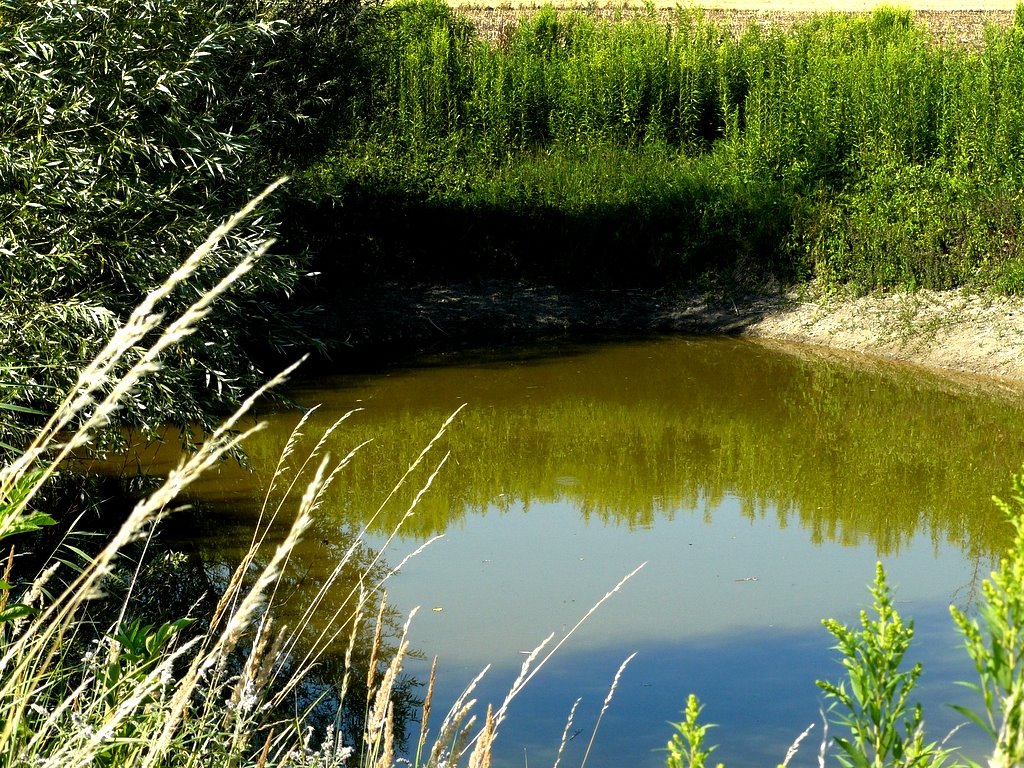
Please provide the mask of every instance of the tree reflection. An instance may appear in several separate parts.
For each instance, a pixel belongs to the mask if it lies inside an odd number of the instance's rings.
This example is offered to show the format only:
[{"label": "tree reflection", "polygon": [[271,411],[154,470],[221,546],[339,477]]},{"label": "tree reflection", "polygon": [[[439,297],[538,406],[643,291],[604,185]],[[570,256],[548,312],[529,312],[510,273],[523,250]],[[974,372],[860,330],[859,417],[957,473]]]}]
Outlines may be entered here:
[{"label": "tree reflection", "polygon": [[[388,568],[377,552],[347,531],[322,524],[315,528],[282,578],[270,610],[278,627],[288,627],[287,633],[298,632],[282,645],[278,680],[288,680],[300,667],[311,652],[318,656],[316,664],[279,706],[277,715],[288,720],[308,711],[305,723],[313,727],[314,741],[332,727],[346,745],[360,749],[366,724],[369,670],[373,663],[378,681],[397,650],[403,624],[396,610],[388,606],[378,615],[383,625],[377,635],[377,606],[384,595],[379,585]],[[252,537],[251,523],[201,506],[171,515],[144,552],[142,546],[107,581],[107,598],[92,606],[91,622],[98,632],[113,623],[130,593],[125,620],[155,625],[184,616],[199,617],[191,632],[209,630],[208,620],[229,579],[245,555]],[[404,749],[412,723],[422,702],[415,695],[420,683],[410,674],[399,678],[391,696],[396,743]],[[287,524],[271,528],[249,571],[258,574],[286,533]],[[311,569],[309,563],[338,563],[346,560],[324,600],[318,599],[324,571]],[[253,644],[250,637],[233,654],[231,665],[239,672]],[[364,596],[363,609],[356,615],[356,599],[362,589]],[[322,609],[303,616],[306,607],[322,602]]]},{"label": "tree reflection", "polygon": [[[440,532],[467,514],[555,501],[572,502],[585,520],[629,527],[649,527],[659,519],[695,512],[709,514],[728,497],[738,498],[747,517],[777,516],[781,525],[800,525],[814,542],[873,543],[879,555],[894,554],[921,531],[956,545],[973,557],[1001,551],[1005,525],[988,499],[1003,490],[1024,453],[1024,414],[1015,397],[969,387],[917,370],[872,362],[853,367],[848,361],[734,340],[674,339],[648,343],[595,346],[559,356],[421,367],[375,377],[334,379],[292,393],[303,404],[324,403],[307,425],[313,435],[348,408],[370,404],[339,430],[340,448],[373,439],[332,490],[330,513],[336,525],[358,526],[390,490],[396,468],[408,465],[445,417],[461,402],[470,403],[442,443],[456,469],[442,473],[405,531],[422,539]],[[270,471],[298,416],[280,413],[246,448],[255,470],[251,473],[225,466],[198,491],[245,508]],[[405,495],[400,494],[372,523],[375,530],[390,530],[403,515],[417,485],[430,471],[425,468]]]}]

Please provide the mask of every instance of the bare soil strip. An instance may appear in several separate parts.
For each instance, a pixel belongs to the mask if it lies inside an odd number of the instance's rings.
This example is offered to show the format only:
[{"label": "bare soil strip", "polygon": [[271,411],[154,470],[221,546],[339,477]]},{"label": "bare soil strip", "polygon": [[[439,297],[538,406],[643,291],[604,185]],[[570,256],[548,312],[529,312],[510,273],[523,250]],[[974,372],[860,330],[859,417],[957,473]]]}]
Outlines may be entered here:
[{"label": "bare soil strip", "polygon": [[[660,17],[668,22],[677,8],[700,8],[708,19],[724,24],[735,33],[741,32],[751,24],[789,26],[812,15],[832,12],[856,15],[867,13],[883,4],[861,0],[841,0],[829,3],[816,3],[811,0],[785,0],[781,2],[742,0],[724,0],[696,4],[654,0],[653,6]],[[894,7],[911,9],[916,19],[924,24],[935,41],[940,44],[955,44],[976,47],[982,43],[987,25],[1006,27],[1013,23],[1016,3],[1005,0],[990,2],[955,0],[918,0],[910,3],[897,2],[890,4]],[[525,2],[481,3],[477,0],[449,0],[449,4],[472,22],[482,37],[500,43],[519,19],[533,14],[543,7],[550,6],[560,10],[577,10],[599,18],[616,19],[647,12],[645,4],[640,2],[602,3],[562,0],[553,3]]]},{"label": "bare soil strip", "polygon": [[743,330],[749,335],[815,345],[903,361],[932,368],[990,378],[1024,386],[1024,302],[1019,298],[977,296],[957,291],[921,291],[812,301],[802,301],[794,297],[771,312],[763,314]]},{"label": "bare soil strip", "polygon": [[482,284],[434,286],[396,286],[373,291],[365,305],[347,301],[340,326],[348,335],[348,345],[355,350],[402,347],[420,350],[442,350],[464,345],[489,347],[532,342],[548,338],[601,338],[672,333],[737,335],[802,345],[807,354],[851,355],[902,362],[941,371],[955,378],[969,377],[980,385],[1024,393],[1024,298],[983,296],[959,291],[874,294],[860,297],[811,297],[805,292],[771,292],[724,298],[701,294],[635,290],[567,292],[554,287],[496,281]]}]

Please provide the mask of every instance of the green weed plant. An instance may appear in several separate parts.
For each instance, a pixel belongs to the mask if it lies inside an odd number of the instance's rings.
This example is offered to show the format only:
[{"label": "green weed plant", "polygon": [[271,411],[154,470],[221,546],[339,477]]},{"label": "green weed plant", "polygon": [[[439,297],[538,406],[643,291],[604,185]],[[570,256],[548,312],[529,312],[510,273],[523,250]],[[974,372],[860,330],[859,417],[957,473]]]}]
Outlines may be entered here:
[{"label": "green weed plant", "polygon": [[[406,0],[385,6],[364,29],[365,83],[352,105],[364,119],[303,176],[303,203],[291,218],[297,238],[324,242],[318,268],[331,271],[446,280],[501,276],[563,281],[567,285],[657,285],[816,280],[826,289],[990,287],[1011,292],[1020,291],[1024,115],[1018,96],[1024,86],[1024,27],[990,28],[980,49],[936,43],[909,11],[883,8],[864,15],[817,14],[788,28],[754,25],[737,34],[688,8],[663,16],[643,11],[610,19],[549,8],[525,16],[495,42],[479,37],[458,13],[433,0]],[[345,224],[314,222],[343,207]]]},{"label": "green weed plant", "polygon": [[[52,414],[75,377],[132,311],[139,296],[155,289],[197,242],[272,179],[313,160],[347,122],[340,117],[353,72],[350,40],[360,10],[357,0],[270,0],[175,0],[171,2],[44,0],[0,0],[0,97],[4,104],[0,153],[0,400],[25,416],[0,423],[0,447],[12,454],[26,445],[45,418],[29,418],[37,412]],[[269,251],[216,305],[217,323],[197,328],[144,384],[121,399],[119,424],[153,430],[166,423],[212,428],[265,379],[260,369],[280,353],[319,346],[309,311],[295,299],[306,272],[302,247]],[[167,298],[173,311],[182,311],[240,258],[275,234],[273,207],[233,229],[193,280],[191,288]]]}]

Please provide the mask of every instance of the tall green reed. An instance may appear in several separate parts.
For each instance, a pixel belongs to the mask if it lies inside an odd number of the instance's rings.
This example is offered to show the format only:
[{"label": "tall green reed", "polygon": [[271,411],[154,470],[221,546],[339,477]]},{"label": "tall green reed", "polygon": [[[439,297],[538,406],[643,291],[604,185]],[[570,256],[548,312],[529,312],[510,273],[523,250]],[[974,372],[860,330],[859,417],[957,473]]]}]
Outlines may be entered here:
[{"label": "tall green reed", "polygon": [[[819,15],[782,27],[753,25],[737,35],[691,9],[659,16],[647,11],[608,20],[547,8],[522,19],[495,42],[480,39],[452,9],[430,0],[390,5],[380,28],[368,29],[370,57],[382,57],[362,109],[365,120],[349,142],[305,176],[316,201],[348,200],[351,212],[389,210],[388,231],[354,235],[380,251],[373,270],[409,274],[410,261],[429,266],[437,276],[492,276],[504,269],[520,276],[579,281],[579,260],[591,262],[590,283],[659,283],[816,278],[827,288],[993,286],[1002,290],[1020,290],[1018,227],[1024,136],[1019,95],[1024,79],[1020,26],[990,30],[981,49],[936,44],[908,11],[882,8],[864,16]],[[411,239],[446,244],[421,256]],[[501,218],[518,220],[506,235]],[[624,248],[630,251],[630,267],[620,265]]]}]

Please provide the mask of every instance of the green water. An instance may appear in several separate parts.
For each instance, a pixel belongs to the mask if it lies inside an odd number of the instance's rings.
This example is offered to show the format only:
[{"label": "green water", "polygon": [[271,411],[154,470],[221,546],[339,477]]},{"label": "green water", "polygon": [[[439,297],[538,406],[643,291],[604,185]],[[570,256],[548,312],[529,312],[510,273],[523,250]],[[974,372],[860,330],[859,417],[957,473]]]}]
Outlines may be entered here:
[{"label": "green water", "polygon": [[[552,631],[557,638],[626,573],[644,561],[646,567],[587,622],[513,704],[498,744],[498,765],[551,765],[570,705],[579,696],[578,735],[562,764],[578,765],[609,683],[623,657],[639,652],[623,677],[586,765],[654,766],[689,691],[705,699],[720,759],[733,766],[776,764],[806,725],[819,722],[794,765],[815,765],[821,730],[815,679],[841,673],[819,619],[828,615],[851,621],[868,601],[866,587],[878,558],[889,568],[899,608],[918,620],[919,641],[913,652],[926,663],[921,695],[933,738],[960,722],[942,703],[971,701],[952,681],[971,675],[945,611],[950,602],[968,606],[1008,535],[991,501],[1024,459],[1024,414],[1016,392],[978,383],[952,381],[915,369],[830,358],[799,349],[733,339],[673,339],[533,350],[503,356],[455,355],[381,373],[307,381],[288,393],[302,406],[321,404],[301,428],[308,446],[343,413],[359,407],[329,438],[326,448],[338,458],[369,439],[330,488],[291,577],[291,606],[307,606],[341,553],[450,413],[466,406],[420,468],[367,525],[363,561],[379,556],[383,573],[430,537],[444,534],[388,581],[389,596],[401,612],[422,606],[412,626],[412,645],[440,663],[437,711],[444,711],[461,688],[487,663],[493,664],[478,697],[499,703],[527,651]],[[225,465],[196,491],[210,508],[209,531],[184,531],[209,563],[231,563],[243,546],[276,461],[300,415],[294,411],[265,414],[270,426],[247,445],[252,472]],[[449,458],[393,542],[384,544],[443,455]],[[956,738],[978,751],[979,736],[966,728]],[[429,662],[413,660],[408,670],[425,680]]]}]

